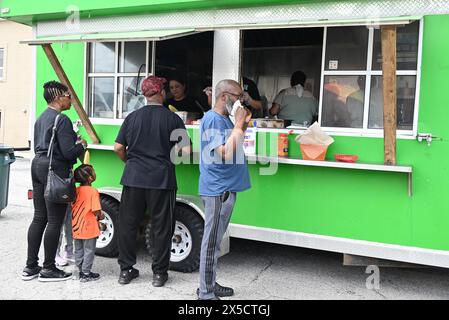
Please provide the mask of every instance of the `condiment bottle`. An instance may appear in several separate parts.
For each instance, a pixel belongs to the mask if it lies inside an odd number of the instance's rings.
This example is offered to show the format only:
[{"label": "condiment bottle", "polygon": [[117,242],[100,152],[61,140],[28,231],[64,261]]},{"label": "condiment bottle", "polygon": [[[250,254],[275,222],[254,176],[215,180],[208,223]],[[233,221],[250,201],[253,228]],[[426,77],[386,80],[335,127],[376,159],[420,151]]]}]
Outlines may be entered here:
[{"label": "condiment bottle", "polygon": [[281,157],[288,157],[288,142],[288,134],[280,134],[278,138],[278,156]]}]

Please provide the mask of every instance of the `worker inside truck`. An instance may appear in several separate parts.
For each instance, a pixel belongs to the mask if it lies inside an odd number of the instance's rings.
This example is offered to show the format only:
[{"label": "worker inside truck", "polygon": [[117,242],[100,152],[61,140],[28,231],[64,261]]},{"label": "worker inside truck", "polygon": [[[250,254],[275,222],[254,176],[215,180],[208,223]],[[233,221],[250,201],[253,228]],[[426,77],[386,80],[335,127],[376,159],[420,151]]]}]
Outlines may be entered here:
[{"label": "worker inside truck", "polygon": [[[307,121],[307,125],[318,119],[318,102],[321,71],[321,63],[323,36],[323,28],[290,28],[286,29],[243,30],[242,74],[254,80],[259,91],[263,110],[265,110],[264,116],[271,117],[277,116],[282,119],[291,120],[301,126]],[[311,110],[305,120],[297,105],[298,100],[292,110],[292,103],[287,103],[290,96],[283,100],[285,90],[292,87],[292,77],[295,86],[301,83],[306,93],[311,95]],[[294,71],[300,71],[308,77],[298,80],[298,74]],[[276,97],[278,97],[277,106],[272,110]],[[301,99],[297,96],[296,100]]]},{"label": "worker inside truck", "polygon": [[288,88],[282,90],[276,97],[270,110],[270,114],[274,116],[278,116],[279,119],[292,120],[292,124],[302,125],[306,128],[315,122],[318,117],[318,102],[311,92],[305,89],[306,74],[300,70],[293,72],[290,82],[291,86]]},{"label": "worker inside truck", "polygon": [[202,90],[212,82],[213,40],[214,32],[202,32],[196,34],[162,41],[156,42],[155,59],[155,74],[169,80],[166,86],[167,98],[165,104],[167,107],[172,104],[172,111],[184,111],[189,113],[188,118],[194,120],[202,118],[203,113],[209,110],[207,101],[207,97]]},{"label": "worker inside truck", "polygon": [[168,79],[168,84],[170,96],[164,101],[164,106],[168,108],[174,112],[187,112],[187,120],[197,120],[202,118],[205,112],[206,108],[194,97],[187,94],[187,83],[183,76],[179,75],[175,75]]}]

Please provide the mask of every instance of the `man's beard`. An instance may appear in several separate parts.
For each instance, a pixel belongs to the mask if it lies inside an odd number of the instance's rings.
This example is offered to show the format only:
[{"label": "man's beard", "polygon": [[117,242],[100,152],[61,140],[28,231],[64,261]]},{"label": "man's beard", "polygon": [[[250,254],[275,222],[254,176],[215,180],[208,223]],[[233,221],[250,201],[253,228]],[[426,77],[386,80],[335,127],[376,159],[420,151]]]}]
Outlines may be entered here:
[{"label": "man's beard", "polygon": [[233,108],[234,103],[232,101],[229,97],[226,97],[226,99],[225,106],[227,111],[230,116]]}]

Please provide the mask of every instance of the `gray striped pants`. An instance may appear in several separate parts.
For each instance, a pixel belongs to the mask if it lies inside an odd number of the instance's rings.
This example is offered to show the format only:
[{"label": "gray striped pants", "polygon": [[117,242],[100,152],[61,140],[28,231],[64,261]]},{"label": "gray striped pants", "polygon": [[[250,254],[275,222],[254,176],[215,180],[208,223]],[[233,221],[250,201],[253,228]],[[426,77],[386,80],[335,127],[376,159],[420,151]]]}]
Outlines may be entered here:
[{"label": "gray striped pants", "polygon": [[75,263],[81,272],[87,274],[91,271],[93,264],[95,256],[96,245],[97,237],[92,239],[88,239],[84,240],[76,239],[74,240],[75,244]]},{"label": "gray striped pants", "polygon": [[220,196],[201,196],[205,207],[205,221],[204,232],[201,246],[200,267],[200,275],[199,298],[204,299],[210,299],[214,297],[214,291],[216,275],[216,270],[217,262],[220,251],[221,242],[229,224],[231,216],[236,200],[236,192],[226,192]]}]

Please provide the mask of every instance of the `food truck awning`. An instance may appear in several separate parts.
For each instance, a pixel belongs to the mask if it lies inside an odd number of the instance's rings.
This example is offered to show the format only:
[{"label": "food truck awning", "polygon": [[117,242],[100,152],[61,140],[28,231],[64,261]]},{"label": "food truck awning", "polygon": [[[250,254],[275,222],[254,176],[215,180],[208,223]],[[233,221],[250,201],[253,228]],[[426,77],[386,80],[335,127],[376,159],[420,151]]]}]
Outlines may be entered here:
[{"label": "food truck awning", "polygon": [[55,43],[78,42],[95,42],[135,40],[148,40],[152,41],[165,40],[197,33],[196,29],[172,29],[170,30],[152,30],[128,32],[108,33],[97,33],[83,34],[65,35],[46,37],[39,38],[32,40],[21,41],[20,43],[32,45],[39,45]]},{"label": "food truck awning", "polygon": [[[220,25],[213,28],[192,28],[172,29],[150,30],[119,32],[100,32],[63,35],[39,37],[35,39],[19,41],[23,44],[38,45],[57,43],[78,42],[96,42],[119,41],[142,40],[157,41],[166,40],[189,35],[212,29],[221,29]],[[241,29],[276,28],[295,27],[351,26],[356,25],[374,26],[393,25],[405,25],[422,18],[422,16],[403,16],[399,17],[379,18],[348,19],[344,20],[334,20],[322,19],[310,21],[305,20],[301,21],[292,20],[282,24],[264,24],[256,25],[252,24],[248,25],[242,24],[234,27]],[[222,27],[230,28],[230,24]]]},{"label": "food truck awning", "polygon": [[[306,20],[291,20],[279,22],[261,23],[253,24],[255,23],[247,23],[243,22],[238,24],[224,25],[223,28],[227,28],[234,27],[239,29],[284,28],[300,28],[323,27],[361,26],[376,27],[387,25],[395,25],[400,26],[409,24],[415,21],[421,20],[424,16],[405,16],[383,17],[370,17],[364,18],[342,19],[328,19]],[[212,29],[218,29],[221,27],[215,27]]]}]

